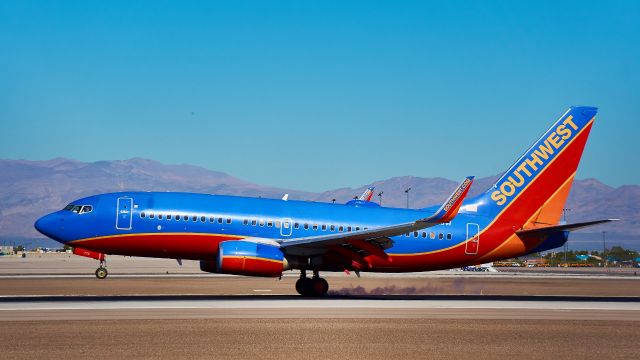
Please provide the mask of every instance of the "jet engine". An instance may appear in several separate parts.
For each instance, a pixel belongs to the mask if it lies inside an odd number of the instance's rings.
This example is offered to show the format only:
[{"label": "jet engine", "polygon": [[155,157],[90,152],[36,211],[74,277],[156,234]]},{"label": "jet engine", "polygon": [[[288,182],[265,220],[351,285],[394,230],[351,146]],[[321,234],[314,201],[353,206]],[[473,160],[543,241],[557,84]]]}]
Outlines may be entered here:
[{"label": "jet engine", "polygon": [[222,273],[238,275],[243,275],[269,277],[277,277],[281,276],[284,269],[284,255],[278,246],[256,242],[237,240],[233,240],[220,243],[217,261],[217,272]]}]

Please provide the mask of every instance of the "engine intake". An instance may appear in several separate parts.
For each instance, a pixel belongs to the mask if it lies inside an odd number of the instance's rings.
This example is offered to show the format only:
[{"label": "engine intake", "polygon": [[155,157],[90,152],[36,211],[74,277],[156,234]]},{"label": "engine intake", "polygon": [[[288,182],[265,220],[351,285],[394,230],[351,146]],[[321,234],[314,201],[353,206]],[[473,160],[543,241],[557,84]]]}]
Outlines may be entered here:
[{"label": "engine intake", "polygon": [[281,276],[284,268],[284,255],[278,246],[248,241],[234,240],[220,243],[217,261],[217,272],[222,273],[240,275],[271,277],[277,277]]}]

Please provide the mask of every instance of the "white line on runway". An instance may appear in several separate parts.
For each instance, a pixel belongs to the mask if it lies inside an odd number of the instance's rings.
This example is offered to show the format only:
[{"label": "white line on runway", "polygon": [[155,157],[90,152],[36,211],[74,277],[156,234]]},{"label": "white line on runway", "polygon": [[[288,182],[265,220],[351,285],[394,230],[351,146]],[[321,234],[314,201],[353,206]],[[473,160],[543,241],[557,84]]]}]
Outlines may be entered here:
[{"label": "white line on runway", "polygon": [[183,300],[141,301],[137,300],[117,301],[51,302],[0,303],[0,311],[47,310],[112,310],[135,309],[280,309],[284,308],[289,309],[319,308],[326,309],[354,308],[385,309],[527,309],[550,310],[623,310],[640,311],[640,303],[634,302],[580,302],[558,301],[511,301],[483,300],[479,301],[455,300],[357,300],[349,299],[327,300]]}]

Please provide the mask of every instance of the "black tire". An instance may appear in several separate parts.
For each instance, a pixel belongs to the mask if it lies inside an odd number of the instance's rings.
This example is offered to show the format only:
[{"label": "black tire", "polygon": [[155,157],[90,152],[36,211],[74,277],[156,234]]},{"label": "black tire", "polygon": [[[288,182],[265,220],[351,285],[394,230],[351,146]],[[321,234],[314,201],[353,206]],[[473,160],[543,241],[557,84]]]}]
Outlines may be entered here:
[{"label": "black tire", "polygon": [[95,272],[95,276],[99,279],[104,279],[108,276],[108,272],[106,268],[102,267],[99,267]]},{"label": "black tire", "polygon": [[312,283],[313,283],[312,279],[306,278],[301,278],[299,279],[298,279],[295,286],[298,293],[303,296],[310,296],[312,288]]},{"label": "black tire", "polygon": [[311,289],[311,294],[309,295],[316,297],[321,297],[326,295],[329,289],[329,285],[327,281],[323,278],[315,278],[311,280],[313,281],[310,291]]}]

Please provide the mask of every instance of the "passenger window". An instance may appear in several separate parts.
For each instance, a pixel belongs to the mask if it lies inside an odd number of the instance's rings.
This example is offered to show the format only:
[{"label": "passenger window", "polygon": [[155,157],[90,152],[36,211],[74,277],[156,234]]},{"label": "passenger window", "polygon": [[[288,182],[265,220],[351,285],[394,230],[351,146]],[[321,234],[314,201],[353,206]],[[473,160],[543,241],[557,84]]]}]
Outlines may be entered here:
[{"label": "passenger window", "polygon": [[179,221],[181,217],[182,216],[178,214],[176,215],[175,216],[175,220],[178,221]]},{"label": "passenger window", "polygon": [[188,221],[188,215],[183,215],[183,219],[184,221]]},{"label": "passenger window", "polygon": [[201,216],[200,221],[204,223],[205,221],[206,223],[206,217],[205,216]]},{"label": "passenger window", "polygon": [[321,230],[324,231],[328,230],[327,229],[327,225],[326,224],[322,224],[321,226]]},{"label": "passenger window", "polygon": [[330,225],[330,231],[333,231],[331,232],[335,231],[335,225]]},{"label": "passenger window", "polygon": [[355,230],[355,231],[359,231],[360,229],[360,227],[356,227]]},{"label": "passenger window", "polygon": [[248,225],[248,219],[244,219],[243,221],[243,225]]},{"label": "passenger window", "polygon": [[221,217],[218,218],[218,223],[221,224],[223,223],[223,218]]},{"label": "passenger window", "polygon": [[215,221],[215,217],[210,217],[209,220],[210,223],[213,223]]},{"label": "passenger window", "polygon": [[143,218],[147,217],[146,216],[145,212],[144,211],[140,213],[140,217]]},{"label": "passenger window", "polygon": [[423,231],[421,235],[422,235],[422,238],[426,238],[427,237],[427,233]]},{"label": "passenger window", "polygon": [[171,214],[167,214],[166,217],[167,220],[171,220],[172,219],[172,215]]},{"label": "passenger window", "polygon": [[339,226],[338,229],[339,232],[343,232],[344,228],[343,226]]},{"label": "passenger window", "polygon": [[304,224],[304,229],[307,230],[309,229],[309,224],[307,223]]},{"label": "passenger window", "polygon": [[347,226],[347,232],[351,232],[351,226]]},{"label": "passenger window", "polygon": [[451,240],[452,238],[452,234],[451,233],[447,233],[446,237],[448,239],[446,240]]},{"label": "passenger window", "polygon": [[252,227],[253,226],[256,226],[257,224],[257,220],[253,219],[251,222]]},{"label": "passenger window", "polygon": [[299,223],[295,222],[297,223],[294,223],[294,228],[297,229],[299,228]]},{"label": "passenger window", "polygon": [[418,237],[418,233],[416,230],[413,234],[414,238],[417,238]]},{"label": "passenger window", "polygon": [[435,239],[435,234],[434,232],[430,232],[429,236],[431,240],[432,239]]},{"label": "passenger window", "polygon": [[263,227],[265,225],[265,221],[262,219],[260,219],[259,224],[259,226]]},{"label": "passenger window", "polygon": [[[275,227],[278,228],[280,228],[281,224],[281,223],[280,221],[276,221],[275,223]],[[288,224],[287,222],[287,227],[285,228],[288,228]]]},{"label": "passenger window", "polygon": [[438,233],[438,239],[440,239],[440,240],[444,238],[443,233]]},{"label": "passenger window", "polygon": [[150,212],[149,217],[151,219],[155,218],[154,217],[154,213],[152,212]]},{"label": "passenger window", "polygon": [[163,219],[163,214],[158,214],[158,219],[161,220]]},{"label": "passenger window", "polygon": [[227,218],[226,221],[227,224],[231,224],[232,223],[232,219],[231,218]]},{"label": "passenger window", "polygon": [[195,222],[197,221],[197,216],[195,215],[193,216],[192,217],[192,221]]},{"label": "passenger window", "polygon": [[268,227],[272,227],[273,226],[273,222],[272,221],[268,221],[267,224]]}]

